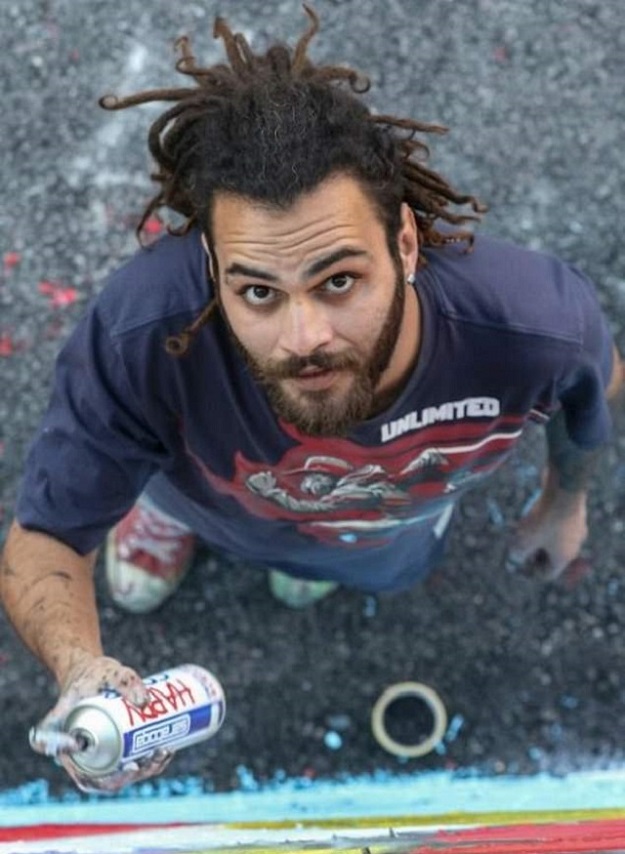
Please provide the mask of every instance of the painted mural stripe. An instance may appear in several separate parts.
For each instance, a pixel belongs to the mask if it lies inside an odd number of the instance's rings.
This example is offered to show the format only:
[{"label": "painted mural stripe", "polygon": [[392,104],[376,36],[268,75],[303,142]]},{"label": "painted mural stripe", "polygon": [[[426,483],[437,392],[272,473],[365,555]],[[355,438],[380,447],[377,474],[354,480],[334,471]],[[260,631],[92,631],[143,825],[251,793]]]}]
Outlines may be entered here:
[{"label": "painted mural stripe", "polygon": [[398,775],[382,774],[336,781],[288,779],[277,783],[257,784],[254,789],[215,793],[201,792],[202,781],[183,778],[160,781],[170,787],[163,793],[158,789],[146,796],[142,790],[131,791],[124,797],[66,801],[51,798],[45,781],[26,783],[17,789],[0,792],[0,826],[21,826],[29,824],[80,823],[148,824],[195,823],[200,816],[203,821],[225,824],[240,822],[250,827],[254,822],[263,827],[287,823],[365,820],[374,823],[411,817],[411,821],[431,821],[434,816],[446,821],[465,822],[466,815],[497,823],[522,820],[521,815],[530,816],[533,822],[540,815],[546,820],[557,820],[562,816],[583,817],[585,810],[605,818],[625,815],[625,768],[607,771],[575,772],[560,778],[544,773],[525,777],[506,776],[488,777],[466,772],[430,772]]},{"label": "painted mural stripe", "polygon": [[[625,851],[625,819],[616,820],[542,824],[520,824],[505,827],[439,828],[432,830],[413,828],[403,832],[388,827],[370,828],[343,827],[340,832],[304,830],[297,833],[271,832],[244,833],[222,828],[207,826],[187,826],[143,830],[135,828],[125,833],[54,839],[54,854],[101,854],[112,851],[138,851],[159,854],[188,851],[194,854],[227,854],[235,849],[240,852],[253,850],[255,854],[310,854],[312,846],[316,851],[339,850],[345,854],[363,851],[363,845],[373,854],[385,851],[406,854],[439,854],[444,851],[466,854],[540,854],[592,854]],[[0,844],[0,854],[41,854],[49,849],[45,840],[22,840],[18,838],[7,847],[6,843]]]},{"label": "painted mural stripe", "polygon": [[[61,838],[67,838],[75,836],[87,836],[117,833],[121,834],[134,832],[138,830],[161,830],[163,825],[154,823],[144,824],[111,824],[107,823],[101,824],[69,824],[48,824],[28,825],[17,827],[0,828],[0,842],[38,840]],[[173,823],[164,826],[170,828],[195,826],[187,824]],[[200,827],[207,827],[204,823]]]}]

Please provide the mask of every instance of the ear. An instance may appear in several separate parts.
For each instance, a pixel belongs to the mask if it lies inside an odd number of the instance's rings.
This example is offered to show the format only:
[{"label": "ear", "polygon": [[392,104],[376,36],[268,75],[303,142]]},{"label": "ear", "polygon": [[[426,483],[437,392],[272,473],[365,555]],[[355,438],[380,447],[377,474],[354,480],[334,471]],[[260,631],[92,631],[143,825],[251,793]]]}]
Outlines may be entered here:
[{"label": "ear", "polygon": [[407,280],[409,276],[414,275],[417,265],[419,250],[419,235],[414,213],[407,203],[403,202],[401,206],[401,223],[398,238],[398,248],[404,272],[404,278]]},{"label": "ear", "polygon": [[211,279],[217,286],[216,269],[216,265],[212,251],[210,247],[205,233],[201,231],[201,242],[207,257],[209,273]]}]

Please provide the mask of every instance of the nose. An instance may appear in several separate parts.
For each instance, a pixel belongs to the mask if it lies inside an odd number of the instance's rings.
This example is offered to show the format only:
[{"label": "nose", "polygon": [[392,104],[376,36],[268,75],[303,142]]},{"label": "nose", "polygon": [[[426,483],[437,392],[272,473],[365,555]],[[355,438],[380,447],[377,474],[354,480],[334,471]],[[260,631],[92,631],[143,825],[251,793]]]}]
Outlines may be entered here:
[{"label": "nose", "polygon": [[280,348],[290,355],[306,356],[326,346],[333,340],[333,330],[327,312],[327,307],[311,298],[307,297],[290,298],[284,311],[280,333]]}]

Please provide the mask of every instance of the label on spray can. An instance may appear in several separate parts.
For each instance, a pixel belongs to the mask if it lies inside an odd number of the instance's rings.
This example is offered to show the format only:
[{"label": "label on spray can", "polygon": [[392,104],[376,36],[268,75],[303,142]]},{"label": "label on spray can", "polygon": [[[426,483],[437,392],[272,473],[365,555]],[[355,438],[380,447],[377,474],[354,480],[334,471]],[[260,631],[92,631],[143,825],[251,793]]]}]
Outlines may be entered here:
[{"label": "label on spray can", "polygon": [[222,686],[210,672],[196,665],[186,664],[153,675],[143,680],[148,689],[149,701],[144,707],[135,706],[114,690],[105,690],[95,697],[82,700],[71,710],[64,724],[65,731],[84,744],[84,749],[68,756],[78,769],[94,777],[109,774],[161,748],[174,751],[204,740],[214,735],[221,726],[225,717],[225,700]]}]

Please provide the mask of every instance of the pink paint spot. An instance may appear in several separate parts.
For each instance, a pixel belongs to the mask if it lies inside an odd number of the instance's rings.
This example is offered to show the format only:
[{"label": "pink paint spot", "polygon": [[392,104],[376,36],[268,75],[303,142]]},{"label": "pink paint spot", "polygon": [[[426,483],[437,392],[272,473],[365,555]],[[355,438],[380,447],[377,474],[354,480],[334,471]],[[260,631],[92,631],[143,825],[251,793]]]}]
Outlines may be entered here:
[{"label": "pink paint spot", "polygon": [[7,333],[2,333],[0,336],[0,357],[8,357],[13,355],[16,351],[16,347],[11,335]]},{"label": "pink paint spot", "polygon": [[21,254],[17,252],[13,251],[9,251],[3,254],[3,264],[5,269],[9,270],[18,265],[21,261]]},{"label": "pink paint spot", "polygon": [[65,307],[74,303],[78,298],[78,293],[75,288],[64,286],[54,282],[48,281],[41,281],[38,286],[39,292],[48,297],[50,305],[53,309]]},{"label": "pink paint spot", "polygon": [[143,227],[143,231],[148,235],[152,236],[156,236],[162,233],[164,227],[162,222],[157,216],[151,216],[145,223]]}]

